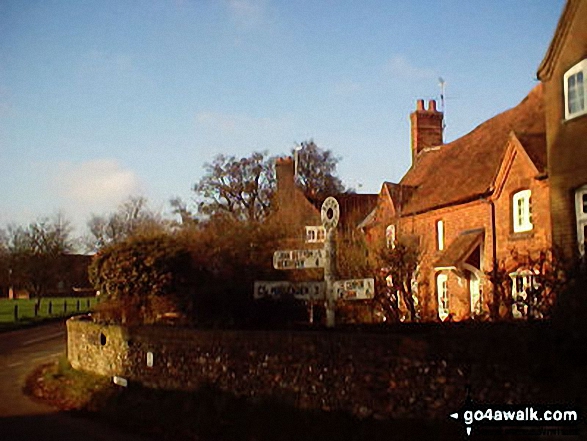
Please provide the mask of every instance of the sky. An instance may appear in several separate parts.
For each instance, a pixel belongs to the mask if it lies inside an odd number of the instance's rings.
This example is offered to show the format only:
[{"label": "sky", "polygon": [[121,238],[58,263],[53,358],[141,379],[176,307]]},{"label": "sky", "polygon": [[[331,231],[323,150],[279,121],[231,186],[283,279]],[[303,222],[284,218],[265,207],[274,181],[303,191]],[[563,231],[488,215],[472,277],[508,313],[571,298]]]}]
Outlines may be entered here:
[{"label": "sky", "polygon": [[241,157],[256,151],[268,151],[271,155],[286,154],[298,143],[309,139],[341,158],[337,172],[345,184],[363,193],[378,193],[384,181],[398,182],[411,164],[409,118],[417,99],[437,99],[440,94],[439,78],[445,79],[445,141],[451,141],[469,132],[485,120],[519,103],[537,83],[536,71],[550,43],[565,0],[360,0],[165,0],[131,1],[1,0],[0,9],[0,228],[10,223],[24,224],[62,212],[82,236],[89,215],[109,213],[128,196],[146,196],[153,210],[168,212],[171,197],[194,200],[193,185],[204,175],[203,165],[219,153]]}]

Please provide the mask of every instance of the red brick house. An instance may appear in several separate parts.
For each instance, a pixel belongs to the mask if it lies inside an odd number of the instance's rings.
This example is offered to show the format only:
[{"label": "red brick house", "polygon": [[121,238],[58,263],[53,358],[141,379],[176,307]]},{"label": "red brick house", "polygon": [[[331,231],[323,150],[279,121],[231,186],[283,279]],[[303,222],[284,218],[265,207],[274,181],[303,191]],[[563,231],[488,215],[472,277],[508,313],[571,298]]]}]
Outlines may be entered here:
[{"label": "red brick house", "polygon": [[565,6],[550,45],[542,62],[539,67],[537,75],[544,87],[544,99],[548,161],[548,170],[551,192],[551,208],[554,243],[562,248],[568,256],[584,255],[587,235],[587,0],[568,0]]},{"label": "red brick house", "polygon": [[[288,231],[289,238],[300,245],[304,242],[312,244],[321,244],[324,240],[324,235],[320,213],[323,199],[312,200],[306,197],[301,189],[295,184],[294,163],[291,157],[277,159],[275,167],[276,171],[277,189],[272,204],[272,211],[267,222],[275,222]],[[334,195],[340,206],[340,219],[338,227],[339,234],[356,232],[356,225],[376,206],[378,195],[370,194],[345,193]]]},{"label": "red brick house", "polygon": [[386,236],[391,247],[394,240],[416,239],[421,253],[417,282],[418,301],[424,319],[465,319],[488,311],[491,300],[492,286],[487,275],[497,265],[503,266],[514,279],[514,289],[525,290],[529,279],[512,257],[512,252],[530,253],[551,247],[551,233],[548,178],[546,172],[546,144],[542,85],[537,85],[519,105],[488,120],[466,135],[448,144],[443,143],[443,116],[432,100],[426,109],[423,101],[418,101],[416,110],[411,114],[412,134],[412,166],[399,183],[383,183],[377,206],[360,225],[371,244]]}]

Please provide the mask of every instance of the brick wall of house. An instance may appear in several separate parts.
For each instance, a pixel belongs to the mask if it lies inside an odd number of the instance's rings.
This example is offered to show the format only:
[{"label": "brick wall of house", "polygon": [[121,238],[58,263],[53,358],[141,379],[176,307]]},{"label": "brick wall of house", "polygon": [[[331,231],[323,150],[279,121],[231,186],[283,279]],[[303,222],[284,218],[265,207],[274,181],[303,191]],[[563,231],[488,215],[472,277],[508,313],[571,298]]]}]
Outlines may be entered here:
[{"label": "brick wall of house", "polygon": [[577,240],[575,219],[574,190],[587,183],[587,114],[567,121],[564,116],[564,75],[567,70],[582,60],[587,58],[587,1],[571,1],[568,6],[574,11],[571,23],[566,35],[562,37],[560,51],[554,61],[554,68],[547,78],[543,78],[546,117],[549,175],[551,190],[551,207],[554,242],[563,247],[567,254],[575,253],[577,249]]},{"label": "brick wall of house", "polygon": [[[434,262],[441,256],[442,252],[437,249],[437,241],[436,222],[441,219],[444,223],[444,250],[464,231],[481,228],[485,228],[485,235],[482,262],[491,261],[491,220],[490,207],[487,202],[479,200],[459,205],[447,207],[412,216],[403,217],[400,222],[400,235],[404,234],[417,235],[420,239],[421,262],[420,267],[421,271],[419,283],[419,296],[422,308],[423,318],[430,320],[437,317],[436,272],[433,267]],[[463,277],[459,277],[453,272],[446,272],[448,279],[449,302],[450,308],[456,319],[463,319],[469,317],[470,305],[468,294],[468,280]],[[490,287],[484,288],[484,293]]]},{"label": "brick wall of house", "polygon": [[[528,159],[521,152],[516,152],[509,175],[499,196],[495,202],[497,249],[497,261],[505,263],[506,269],[514,271],[517,265],[512,256],[512,250],[524,254],[535,252],[551,248],[552,243],[549,195],[549,179],[536,179],[536,173]],[[517,191],[531,189],[532,224],[534,228],[529,232],[513,233],[513,214],[512,197]]]},{"label": "brick wall of house", "polygon": [[382,188],[377,203],[377,207],[375,223],[365,231],[367,242],[376,246],[384,243],[386,231],[388,225],[397,223],[397,219],[396,212],[385,188]]},{"label": "brick wall of house", "polygon": [[319,210],[308,201],[301,190],[295,185],[294,176],[294,164],[291,157],[279,158],[276,163],[277,190],[273,200],[274,210],[269,218],[269,222],[275,222],[282,228],[286,229],[290,238],[303,241],[305,237],[305,226],[316,225],[321,225],[320,214]]},{"label": "brick wall of house", "polygon": [[[551,248],[551,232],[548,179],[537,180],[536,171],[529,159],[520,153],[516,153],[502,191],[495,201],[495,219],[497,262],[504,261],[508,270],[515,271],[517,265],[512,258],[512,252],[515,248],[521,254]],[[438,308],[436,285],[436,277],[438,272],[434,270],[434,263],[443,253],[437,249],[437,221],[442,220],[444,224],[444,251],[462,233],[468,230],[484,229],[484,238],[481,257],[481,270],[485,275],[492,270],[493,252],[491,206],[488,200],[481,199],[475,201],[443,208],[411,216],[401,217],[399,235],[406,234],[419,236],[421,253],[421,271],[419,295],[425,319],[435,319]],[[453,271],[442,271],[447,275],[450,311],[457,320],[470,317],[469,281],[467,272],[459,276]],[[534,227],[531,232],[513,233],[512,195],[522,189],[531,189],[532,219]],[[484,295],[484,309],[488,310],[492,287],[490,282],[486,276],[482,282],[481,288]]]}]

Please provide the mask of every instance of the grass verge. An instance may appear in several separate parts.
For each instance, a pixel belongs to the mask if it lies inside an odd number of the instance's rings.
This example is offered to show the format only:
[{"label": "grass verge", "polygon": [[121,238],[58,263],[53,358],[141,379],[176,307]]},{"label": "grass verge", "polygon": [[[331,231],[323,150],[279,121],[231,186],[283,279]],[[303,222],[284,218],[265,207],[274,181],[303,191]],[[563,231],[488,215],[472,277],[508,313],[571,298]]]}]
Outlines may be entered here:
[{"label": "grass verge", "polygon": [[37,367],[27,378],[25,385],[25,393],[36,399],[52,405],[66,411],[94,411],[99,409],[100,402],[96,399],[102,395],[106,400],[117,391],[108,378],[77,371],[72,368],[64,354],[57,362],[45,364]]}]

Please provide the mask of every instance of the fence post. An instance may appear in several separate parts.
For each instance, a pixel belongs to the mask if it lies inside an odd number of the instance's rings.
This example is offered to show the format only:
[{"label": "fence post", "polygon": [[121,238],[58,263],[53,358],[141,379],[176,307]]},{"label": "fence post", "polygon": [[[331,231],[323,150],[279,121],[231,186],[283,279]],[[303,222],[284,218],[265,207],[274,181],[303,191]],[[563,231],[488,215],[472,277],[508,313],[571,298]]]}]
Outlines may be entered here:
[{"label": "fence post", "polygon": [[91,300],[87,299],[87,309],[90,309],[90,301]]},{"label": "fence post", "polygon": [[15,304],[14,307],[14,320],[17,321],[18,321],[18,304]]},{"label": "fence post", "polygon": [[81,311],[80,310],[80,300],[78,299],[76,303],[77,312]]},{"label": "fence post", "polygon": [[67,311],[67,301],[65,298],[64,303],[64,307],[63,309],[64,315]]},{"label": "fence post", "polygon": [[48,315],[52,315],[52,302],[50,299],[48,307]]},{"label": "fence post", "polygon": [[35,302],[34,307],[34,316],[35,318],[38,316],[39,306],[40,308],[40,303]]}]

